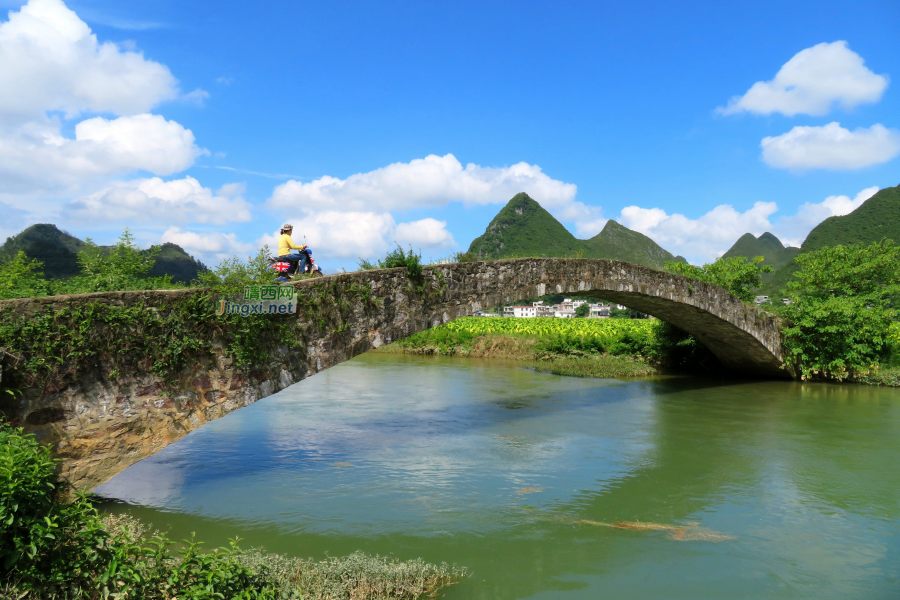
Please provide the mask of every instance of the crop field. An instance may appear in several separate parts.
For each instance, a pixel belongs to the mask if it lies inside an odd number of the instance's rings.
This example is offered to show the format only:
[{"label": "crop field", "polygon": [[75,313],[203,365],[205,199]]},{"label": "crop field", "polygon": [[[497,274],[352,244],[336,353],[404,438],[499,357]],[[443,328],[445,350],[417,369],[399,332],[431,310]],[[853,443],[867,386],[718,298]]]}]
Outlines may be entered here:
[{"label": "crop field", "polygon": [[649,375],[658,371],[646,361],[657,353],[657,334],[660,322],[654,319],[589,319],[482,317],[466,317],[416,334],[385,347],[380,351],[434,355],[514,359],[532,361],[535,369],[561,375],[597,377],[632,377]]},{"label": "crop field", "polygon": [[493,334],[503,334],[536,337],[551,337],[556,336],[598,338],[621,338],[625,333],[636,337],[651,336],[655,321],[651,319],[587,319],[490,317],[462,317],[447,324],[442,327],[452,332],[463,332],[476,335]]},{"label": "crop field", "polygon": [[[489,340],[506,345],[528,347],[530,352],[541,354],[636,354],[645,355],[651,351],[659,322],[651,319],[588,319],[485,317],[464,317],[438,327],[418,333],[396,343],[401,347],[422,352],[448,354],[464,354]],[[521,344],[512,343],[512,339],[521,339]]]}]

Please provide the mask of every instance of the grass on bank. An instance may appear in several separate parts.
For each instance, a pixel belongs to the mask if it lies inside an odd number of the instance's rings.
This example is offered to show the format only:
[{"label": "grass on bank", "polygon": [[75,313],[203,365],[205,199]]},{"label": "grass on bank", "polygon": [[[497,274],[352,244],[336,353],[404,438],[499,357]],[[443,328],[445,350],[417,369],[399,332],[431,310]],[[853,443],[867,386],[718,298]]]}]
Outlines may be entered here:
[{"label": "grass on bank", "polygon": [[467,574],[455,566],[427,564],[420,559],[405,561],[356,553],[346,557],[318,561],[267,554],[260,550],[243,551],[234,539],[228,547],[204,552],[200,542],[186,539],[178,552],[172,552],[173,541],[128,517],[101,517],[84,494],[71,497],[56,475],[56,460],[51,458],[49,449],[10,424],[0,424],[0,599],[21,600],[305,600],[406,600],[432,594]]},{"label": "grass on bank", "polygon": [[625,377],[644,377],[659,374],[659,369],[640,357],[601,355],[597,356],[575,357],[555,357],[536,361],[532,364],[536,370],[562,376],[601,378],[605,379]]}]

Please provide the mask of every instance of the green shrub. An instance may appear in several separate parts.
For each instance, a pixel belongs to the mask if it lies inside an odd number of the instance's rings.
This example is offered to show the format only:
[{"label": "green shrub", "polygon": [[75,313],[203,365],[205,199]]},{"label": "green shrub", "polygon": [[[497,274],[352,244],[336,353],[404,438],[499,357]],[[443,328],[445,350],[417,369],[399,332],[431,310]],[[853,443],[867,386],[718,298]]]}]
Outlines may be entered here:
[{"label": "green shrub", "polygon": [[900,248],[888,239],[865,246],[857,245],[826,247],[816,251],[798,255],[795,259],[800,267],[786,289],[792,303],[777,309],[789,325],[783,329],[788,356],[803,378],[824,377],[839,381],[849,377],[860,378],[876,370],[880,364],[889,364],[895,342],[893,324],[897,317],[896,304],[900,289]]},{"label": "green shrub", "polygon": [[108,537],[96,512],[82,495],[65,502],[55,474],[56,463],[50,456],[49,449],[38,444],[33,437],[4,423],[0,427],[0,572],[5,580],[14,582],[26,590],[43,591],[64,591],[74,597],[87,597],[87,591],[94,587],[94,580],[107,568],[113,556]]},{"label": "green shrub", "polygon": [[614,305],[609,308],[609,316],[613,319],[647,319],[648,315],[639,311],[638,310],[626,307],[621,309]]},{"label": "green shrub", "polygon": [[163,536],[157,536],[148,542],[126,532],[114,540],[115,554],[106,571],[97,579],[102,589],[116,591],[121,598],[156,600],[180,599],[185,600],[242,599],[277,599],[277,588],[268,580],[266,566],[260,565],[254,569],[241,562],[242,552],[234,539],[228,548],[219,548],[207,553],[199,552],[201,544],[193,539],[183,541],[183,545],[174,558],[167,552],[172,542]]},{"label": "green shrub", "polygon": [[271,251],[267,244],[254,255],[248,257],[246,261],[236,257],[224,260],[214,269],[202,272],[199,277],[200,285],[211,290],[217,294],[227,295],[240,294],[246,286],[269,284],[274,280],[274,274],[267,260]]},{"label": "green shrub", "polygon": [[580,356],[598,354],[651,356],[653,346],[653,331],[649,328],[635,328],[631,329],[611,329],[604,335],[587,336],[562,333],[541,338],[535,348],[538,353],[562,355]]},{"label": "green shrub", "polygon": [[81,274],[59,284],[68,293],[80,293],[110,291],[162,289],[174,287],[169,276],[159,277],[147,277],[161,248],[155,247],[143,253],[136,244],[130,231],[126,228],[115,245],[110,249],[100,248],[88,237],[85,248],[78,254],[78,262],[81,269]]},{"label": "green shrub", "polygon": [[367,270],[397,268],[403,267],[407,268],[409,278],[415,280],[421,278],[422,272],[421,254],[416,254],[411,248],[406,252],[398,245],[395,249],[389,252],[384,259],[373,262],[364,259],[360,259],[358,263],[360,270]]},{"label": "green shrub", "polygon": [[37,260],[29,260],[24,251],[19,251],[12,259],[0,264],[0,299],[23,298],[45,296],[50,293],[50,286],[43,276],[43,264]]},{"label": "green shrub", "polygon": [[476,262],[480,260],[476,252],[466,251],[468,252],[457,252],[452,255],[453,261],[459,263]]},{"label": "green shrub", "polygon": [[234,541],[230,548],[200,554],[198,542],[188,539],[176,558],[166,552],[172,542],[162,536],[149,543],[125,530],[112,535],[105,527],[98,513],[83,494],[69,499],[56,476],[56,461],[50,457],[49,449],[38,444],[33,437],[7,424],[0,424],[0,574],[4,582],[40,597],[94,600],[115,592],[118,598],[211,600],[215,598],[275,598],[273,590],[265,581],[262,572],[251,569],[236,560],[240,551]]},{"label": "green shrub", "polygon": [[599,355],[595,356],[575,357],[566,356],[560,357],[550,357],[533,362],[535,370],[563,376],[603,378],[636,377],[642,377],[657,374],[657,370],[644,359],[638,356],[620,356]]}]

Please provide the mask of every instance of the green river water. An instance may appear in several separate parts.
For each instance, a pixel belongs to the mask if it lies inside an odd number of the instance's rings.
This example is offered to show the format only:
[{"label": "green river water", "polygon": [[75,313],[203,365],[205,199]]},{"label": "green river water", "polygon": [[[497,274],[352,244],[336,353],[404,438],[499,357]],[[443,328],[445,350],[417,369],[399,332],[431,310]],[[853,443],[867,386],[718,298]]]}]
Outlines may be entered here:
[{"label": "green river water", "polygon": [[[205,426],[95,490],[108,498],[103,510],[130,513],[179,539],[192,533],[216,546],[239,534],[243,544],[295,556],[345,555],[356,550],[465,565],[472,576],[446,590],[446,599],[470,599],[876,599],[900,597],[900,390],[859,386],[750,381],[720,382],[678,377],[626,381],[568,378],[532,372],[510,362],[368,354],[329,370]],[[621,522],[659,524],[684,531],[634,530],[598,525]]]}]

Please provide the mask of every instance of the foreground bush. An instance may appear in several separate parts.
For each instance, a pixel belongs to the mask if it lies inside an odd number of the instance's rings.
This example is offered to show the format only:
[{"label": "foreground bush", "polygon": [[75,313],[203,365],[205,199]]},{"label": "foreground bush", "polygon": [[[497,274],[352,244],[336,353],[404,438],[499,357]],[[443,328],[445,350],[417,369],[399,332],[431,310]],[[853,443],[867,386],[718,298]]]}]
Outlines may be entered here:
[{"label": "foreground bush", "polygon": [[110,598],[118,600],[244,600],[318,598],[328,599],[415,598],[451,583],[453,578],[464,575],[464,570],[427,564],[420,560],[404,562],[359,554],[318,563],[240,550],[235,539],[228,547],[201,553],[201,543],[186,539],[177,553],[169,552],[174,543],[165,536],[146,532],[133,518],[103,518],[83,495],[68,499],[55,474],[55,463],[46,447],[40,446],[33,437],[7,424],[0,424],[0,599],[96,600]]},{"label": "foreground bush", "polygon": [[803,378],[822,377],[840,381],[847,378],[863,380],[883,366],[888,366],[897,345],[895,324],[898,314],[896,308],[900,294],[900,248],[888,239],[865,246],[857,245],[826,247],[817,251],[798,255],[795,259],[800,267],[786,288],[791,304],[778,309],[789,325],[784,330],[787,352]]},{"label": "foreground bush", "polygon": [[55,474],[55,463],[48,450],[22,431],[3,423],[0,427],[0,577],[23,598],[96,599],[114,594],[118,598],[153,599],[274,598],[274,590],[261,575],[237,561],[237,546],[202,554],[197,543],[189,542],[175,559],[168,554],[169,540],[161,536],[148,543],[125,530],[112,534],[105,527],[97,511],[83,495],[68,500]]}]

